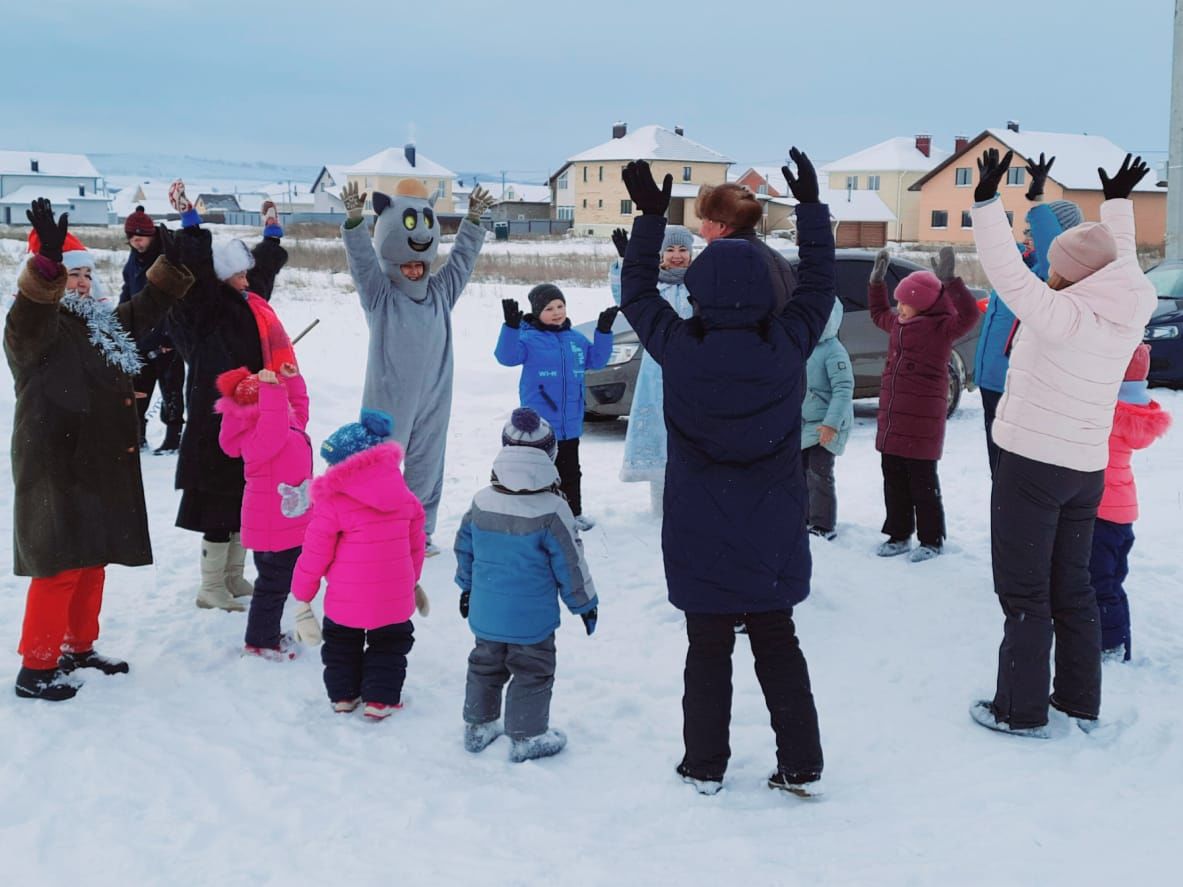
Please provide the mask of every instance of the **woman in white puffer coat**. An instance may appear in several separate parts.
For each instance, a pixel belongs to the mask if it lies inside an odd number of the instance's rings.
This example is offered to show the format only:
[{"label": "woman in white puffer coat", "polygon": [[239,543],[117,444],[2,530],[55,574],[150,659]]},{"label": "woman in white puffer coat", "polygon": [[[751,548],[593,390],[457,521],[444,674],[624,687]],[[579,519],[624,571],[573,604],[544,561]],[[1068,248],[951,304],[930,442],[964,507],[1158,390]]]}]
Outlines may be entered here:
[{"label": "woman in white puffer coat", "polygon": [[[1157,300],[1137,261],[1133,205],[1128,196],[1149,168],[1129,156],[1112,179],[1099,170],[1105,196],[1100,223],[1084,223],[1057,236],[1049,250],[1050,273],[1046,284],[1030,271],[1014,249],[1012,229],[995,191],[1011,160],[993,148],[982,157],[972,221],[979,258],[993,288],[1018,318],[1010,342],[1010,366],[993,425],[994,440],[1001,450],[990,503],[994,586],[1006,618],[994,700],[976,702],[970,712],[978,724],[1004,732],[1046,737],[1049,704],[1073,718],[1087,731],[1096,721],[1100,708],[1101,640],[1096,597],[1090,583],[1089,563],[1093,528],[1102,494],[1114,408],[1125,371]],[[1049,699],[1050,656],[1054,633],[1056,674]]]}]

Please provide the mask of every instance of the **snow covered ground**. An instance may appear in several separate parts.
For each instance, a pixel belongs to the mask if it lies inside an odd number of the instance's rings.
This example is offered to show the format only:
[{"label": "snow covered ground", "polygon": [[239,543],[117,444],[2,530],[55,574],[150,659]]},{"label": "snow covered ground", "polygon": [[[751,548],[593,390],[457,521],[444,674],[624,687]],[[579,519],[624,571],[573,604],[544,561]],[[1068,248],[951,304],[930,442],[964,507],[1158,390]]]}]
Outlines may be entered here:
[{"label": "snow covered ground", "polygon": [[[1104,717],[1113,726],[1089,737],[1072,727],[1050,742],[1009,739],[975,727],[966,713],[972,700],[991,694],[1002,619],[990,582],[986,461],[979,397],[969,393],[951,422],[941,472],[950,533],[947,557],[917,565],[873,557],[883,515],[872,403],[861,403],[847,454],[838,461],[841,531],[834,544],[814,540],[814,592],[796,613],[821,718],[829,795],[806,803],[763,787],[774,764],[773,739],[744,638],[737,639],[731,766],[723,793],[706,799],[678,781],[684,620],[665,600],[658,525],[648,512],[647,485],[618,482],[625,423],[588,425],[583,442],[585,507],[600,523],[584,537],[601,600],[598,632],[588,639],[579,620],[567,615],[561,630],[552,723],[569,732],[569,748],[557,758],[513,766],[504,737],[478,757],[462,750],[460,717],[470,633],[458,614],[451,551],[427,562],[423,582],[434,608],[417,626],[402,711],[382,725],[329,711],[316,650],[284,665],[239,657],[245,616],[195,608],[198,537],[174,528],[173,457],[143,458],[156,565],[109,570],[100,650],[131,660],[130,676],[89,677],[75,701],[31,704],[0,687],[0,864],[7,884],[499,884],[1093,884],[1173,882],[1180,871],[1179,811],[1183,801],[1183,590],[1176,547],[1183,510],[1183,427],[1135,459],[1144,509],[1132,558],[1135,662],[1105,665]],[[497,366],[492,357],[504,296],[525,301],[526,286],[472,285],[456,309],[456,386],[439,541],[447,546],[473,493],[486,482],[504,419],[516,404],[517,371]],[[320,317],[322,324],[297,347],[312,395],[311,435],[316,443],[358,411],[368,334],[347,277],[305,273],[282,278],[274,303],[290,331]],[[26,580],[0,577],[0,647],[13,677]],[[611,299],[604,289],[568,290],[574,321],[591,320]],[[0,469],[0,541],[10,565],[12,481],[6,459]],[[0,379],[0,439],[11,432],[12,386]],[[1183,395],[1154,393],[1183,422]],[[15,275],[10,263],[0,273],[6,293]]]}]

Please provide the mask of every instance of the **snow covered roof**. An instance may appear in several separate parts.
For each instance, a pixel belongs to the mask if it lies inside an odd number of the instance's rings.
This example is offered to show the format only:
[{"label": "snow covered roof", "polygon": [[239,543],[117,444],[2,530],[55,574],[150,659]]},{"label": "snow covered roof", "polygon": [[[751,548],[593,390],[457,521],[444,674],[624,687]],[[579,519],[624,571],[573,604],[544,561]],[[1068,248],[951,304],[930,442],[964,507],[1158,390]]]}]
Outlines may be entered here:
[{"label": "snow covered roof", "polygon": [[29,206],[34,199],[41,198],[48,198],[53,205],[66,205],[72,203],[95,201],[107,203],[111,200],[110,196],[93,194],[79,195],[76,187],[66,186],[54,186],[48,187],[32,184],[21,187],[0,198],[0,204]]},{"label": "snow covered roof", "polygon": [[658,125],[648,125],[640,128],[620,138],[614,138],[604,143],[570,157],[568,163],[587,161],[610,160],[633,160],[637,159],[721,163],[729,164],[734,161],[722,154]]},{"label": "snow covered roof", "polygon": [[421,153],[416,151],[416,161],[413,167],[405,157],[405,150],[402,146],[387,148],[347,168],[347,174],[358,175],[417,176],[454,178],[456,174],[441,165],[431,160]]},{"label": "snow covered roof", "polygon": [[243,208],[239,203],[235,196],[231,194],[213,193],[202,193],[197,195],[194,199],[195,204],[200,203],[208,210],[213,209],[235,211],[239,211]]},{"label": "snow covered roof", "polygon": [[503,187],[500,180],[474,181],[468,176],[465,185],[461,186],[453,182],[452,194],[454,199],[467,199],[473,189],[474,184],[478,185],[488,192],[498,202],[550,203],[551,197],[550,186],[542,184],[506,182]]},{"label": "snow covered roof", "polygon": [[[827,204],[832,217],[840,222],[847,221],[872,222],[893,222],[897,218],[879,196],[877,192],[864,190],[827,189],[822,188],[819,195],[820,202]],[[769,198],[769,202],[785,206],[797,206],[797,201],[792,197]]]},{"label": "snow covered roof", "polygon": [[[36,174],[52,176],[99,178],[100,174],[86,155],[27,151],[0,150],[0,174],[17,175],[31,175]],[[35,174],[32,170],[32,161],[37,161],[38,169]]]},{"label": "snow covered roof", "polygon": [[821,166],[818,172],[857,171],[914,171],[927,172],[949,157],[951,152],[933,146],[928,157],[915,147],[915,137],[893,137],[877,144]]},{"label": "snow covered roof", "polygon": [[349,166],[344,164],[327,164],[321,169],[312,185],[313,192],[325,177],[333,184],[326,184],[323,192],[339,197],[341,190],[347,181]]},{"label": "snow covered roof", "polygon": [[[988,134],[1009,147],[1024,159],[1038,158],[1040,153],[1056,159],[1048,177],[1066,189],[1077,190],[1100,190],[1101,185],[1097,170],[1100,166],[1111,174],[1121,166],[1127,151],[1102,136],[1067,133],[1041,132],[1014,132],[1004,128],[990,128],[969,143],[964,154],[975,155],[974,148]],[[1141,192],[1158,192],[1157,175],[1148,175],[1134,190]]]}]

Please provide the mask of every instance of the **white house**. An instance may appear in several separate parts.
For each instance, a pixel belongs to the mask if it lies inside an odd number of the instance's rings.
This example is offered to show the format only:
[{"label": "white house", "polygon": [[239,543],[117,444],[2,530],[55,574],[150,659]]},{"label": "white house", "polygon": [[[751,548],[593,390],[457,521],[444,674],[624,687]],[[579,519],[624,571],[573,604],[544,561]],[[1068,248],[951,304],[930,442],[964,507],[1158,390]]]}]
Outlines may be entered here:
[{"label": "white house", "polygon": [[313,197],[313,211],[319,213],[344,213],[344,208],[341,198],[341,192],[348,179],[348,165],[340,164],[330,164],[323,166],[313,183],[311,189]]},{"label": "white house", "polygon": [[69,212],[73,223],[84,225],[107,225],[110,220],[110,199],[103,188],[100,174],[85,155],[41,152],[0,150],[0,224],[28,224],[25,212],[35,198],[46,198],[50,200],[56,213]]}]

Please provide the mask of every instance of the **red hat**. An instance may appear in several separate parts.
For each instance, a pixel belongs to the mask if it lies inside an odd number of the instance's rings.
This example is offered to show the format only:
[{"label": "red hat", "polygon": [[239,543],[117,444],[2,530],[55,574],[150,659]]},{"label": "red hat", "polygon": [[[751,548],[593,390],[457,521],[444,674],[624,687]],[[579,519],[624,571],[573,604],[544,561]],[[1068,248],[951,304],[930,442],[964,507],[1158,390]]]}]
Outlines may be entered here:
[{"label": "red hat", "polygon": [[217,387],[221,395],[232,400],[237,404],[243,406],[258,403],[259,381],[257,374],[253,374],[245,366],[219,374],[216,380]]},{"label": "red hat", "polygon": [[913,272],[907,276],[898,284],[894,294],[897,303],[913,307],[917,312],[922,313],[930,309],[936,302],[940,295],[942,286],[941,282],[933,272],[920,270]]},{"label": "red hat", "polygon": [[1148,376],[1151,350],[1149,345],[1142,343],[1136,348],[1126,369],[1123,381],[1145,381]]},{"label": "red hat", "polygon": [[152,218],[145,212],[143,205],[138,205],[135,211],[125,219],[125,235],[129,238],[133,236],[145,236],[152,237],[155,233],[155,225]]},{"label": "red hat", "polygon": [[[63,242],[62,249],[63,254],[62,263],[68,270],[72,270],[83,267],[95,268],[95,261],[92,255],[75,235],[67,233]],[[35,255],[40,253],[41,244],[40,239],[35,230],[30,232],[28,240],[28,246],[29,252]]]}]

